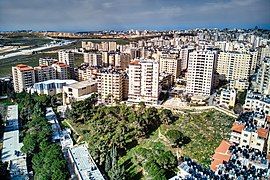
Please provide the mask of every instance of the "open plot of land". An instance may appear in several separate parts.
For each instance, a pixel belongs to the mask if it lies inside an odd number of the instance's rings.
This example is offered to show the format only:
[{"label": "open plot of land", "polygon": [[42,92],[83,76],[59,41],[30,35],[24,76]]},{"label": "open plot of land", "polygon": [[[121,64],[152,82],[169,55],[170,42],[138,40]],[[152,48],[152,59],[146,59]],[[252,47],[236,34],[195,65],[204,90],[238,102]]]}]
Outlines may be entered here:
[{"label": "open plot of land", "polygon": [[[220,144],[221,140],[228,137],[232,123],[234,122],[234,119],[224,114],[214,110],[209,111],[198,114],[182,114],[180,118],[175,122],[171,125],[163,125],[156,131],[153,134],[149,139],[142,140],[139,145],[132,149],[128,151],[126,156],[125,156],[120,159],[120,163],[126,163],[129,161],[133,162],[127,166],[127,173],[132,177],[139,177],[143,176],[146,180],[148,176],[145,176],[144,170],[141,165],[137,161],[135,157],[136,152],[138,148],[151,148],[154,146],[159,146],[166,150],[172,151],[176,155],[178,151],[178,156],[187,156],[207,167],[209,167],[211,161],[211,157],[214,153],[214,151],[218,146]],[[172,148],[168,140],[165,136],[167,131],[173,129],[181,130],[185,136],[191,137],[191,142],[181,148]]]},{"label": "open plot of land", "polygon": [[213,155],[216,148],[220,143],[222,139],[229,137],[231,127],[235,119],[225,114],[215,110],[211,110],[201,113],[190,113],[185,115],[181,115],[179,119],[171,125],[167,126],[161,125],[161,133],[165,134],[167,130],[172,129],[176,129],[182,132],[191,139],[191,142],[181,148],[181,155],[188,156],[193,159],[205,166],[209,166],[211,161],[211,156]]},{"label": "open plot of land", "polygon": [[[230,131],[230,129],[235,119],[215,110],[210,110],[198,113],[196,112],[186,112],[183,114],[178,114],[179,118],[170,125],[163,124],[147,138],[142,138],[138,140],[138,144],[134,147],[130,149],[128,148],[126,152],[118,161],[119,164],[124,165],[125,173],[130,179],[147,179],[152,178],[163,179],[150,173],[158,163],[167,162],[172,162],[168,160],[173,160],[173,156],[167,154],[171,151],[175,156],[187,156],[200,163],[205,167],[209,167],[211,161],[211,157],[214,153],[214,151],[218,146],[223,138],[228,138]],[[173,147],[171,143],[166,136],[167,130],[180,130],[185,136],[189,137],[191,141],[187,144],[182,146],[181,148]],[[86,124],[78,126],[72,123],[76,127],[74,127],[81,135],[85,135],[84,130],[91,127]],[[87,142],[90,134],[88,134],[88,137],[84,136],[84,138]],[[166,176],[173,172],[165,172]],[[164,171],[164,169],[160,169],[160,171]],[[98,137],[102,139],[105,137]]]}]

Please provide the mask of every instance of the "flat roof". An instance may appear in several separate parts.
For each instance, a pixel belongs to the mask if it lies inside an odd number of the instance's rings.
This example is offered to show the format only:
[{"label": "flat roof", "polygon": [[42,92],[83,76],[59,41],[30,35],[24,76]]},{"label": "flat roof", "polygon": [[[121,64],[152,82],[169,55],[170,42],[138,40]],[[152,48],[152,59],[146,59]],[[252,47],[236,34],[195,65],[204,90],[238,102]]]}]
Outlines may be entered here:
[{"label": "flat roof", "polygon": [[[9,167],[11,179],[20,180],[28,179],[28,175],[26,161],[26,155],[21,152],[21,149],[23,145],[24,144],[19,142],[18,118],[18,105],[17,105],[8,106],[6,121],[8,122],[7,125],[12,128],[6,128],[7,132],[4,132],[3,139],[3,143],[2,154],[1,156],[2,162],[7,162],[9,163]],[[16,128],[18,129],[13,129]]]},{"label": "flat roof", "polygon": [[52,79],[54,80],[49,80],[37,83],[34,84],[48,84],[57,83],[61,83],[72,84],[78,82],[76,80],[68,79],[63,80],[57,79]]},{"label": "flat roof", "polygon": [[3,142],[2,157],[2,161],[5,162],[19,158],[16,154],[15,156],[15,151],[20,151],[20,150],[23,145],[22,143],[19,143],[19,130],[15,130],[13,131],[5,132],[3,138]]},{"label": "flat roof", "polygon": [[69,149],[70,153],[75,164],[75,168],[77,169],[79,173],[80,179],[87,180],[105,180],[95,163],[88,151],[87,146],[84,144],[77,146]]},{"label": "flat roof", "polygon": [[68,87],[76,89],[78,89],[89,86],[97,83],[95,81],[91,81],[87,80],[86,81],[76,82],[72,84],[68,85]]},{"label": "flat roof", "polygon": [[13,130],[17,130],[19,129],[18,120],[18,105],[11,105],[7,107],[7,112],[5,126],[5,131]]}]

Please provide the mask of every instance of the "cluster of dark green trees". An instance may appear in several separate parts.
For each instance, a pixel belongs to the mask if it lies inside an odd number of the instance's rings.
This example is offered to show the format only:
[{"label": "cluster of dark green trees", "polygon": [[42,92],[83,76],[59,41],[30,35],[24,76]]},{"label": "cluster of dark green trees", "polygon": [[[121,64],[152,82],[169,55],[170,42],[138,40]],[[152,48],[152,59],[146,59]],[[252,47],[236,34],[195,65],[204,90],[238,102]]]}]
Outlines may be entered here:
[{"label": "cluster of dark green trees", "polygon": [[173,155],[171,151],[166,151],[163,144],[159,142],[153,142],[151,146],[146,148],[142,147],[137,148],[135,151],[135,158],[137,162],[138,163],[142,166],[144,170],[147,174],[149,176],[154,180],[165,180],[169,178],[167,177],[172,175],[177,165],[177,160],[175,156]]},{"label": "cluster of dark green trees", "polygon": [[[148,108],[142,103],[137,107],[131,107],[123,104],[114,106],[95,106],[96,101],[96,97],[93,96],[87,100],[73,103],[71,109],[68,114],[68,118],[73,121],[82,133],[85,139],[89,143],[89,147],[91,154],[97,163],[106,170],[107,174],[112,179],[118,179],[110,173],[111,168],[104,168],[106,161],[111,161],[106,157],[113,147],[116,147],[118,154],[117,159],[122,156],[130,149],[138,145],[138,140],[146,138],[162,124],[171,124],[175,119],[171,111],[166,109],[158,110],[152,107]],[[121,175],[121,167],[116,163],[115,169],[117,167]],[[117,177],[121,179],[123,177]]]},{"label": "cluster of dark green trees", "polygon": [[22,151],[27,154],[28,160],[32,166],[33,171],[34,173],[35,179],[48,180],[46,179],[60,180],[67,179],[68,177],[66,162],[62,154],[61,149],[59,145],[51,142],[51,133],[52,135],[51,127],[45,117],[46,107],[51,104],[51,98],[47,96],[39,96],[35,94],[19,93],[16,97],[15,101],[19,104],[19,109],[21,121],[23,125],[21,128],[23,133],[22,136],[23,140],[23,144]]}]

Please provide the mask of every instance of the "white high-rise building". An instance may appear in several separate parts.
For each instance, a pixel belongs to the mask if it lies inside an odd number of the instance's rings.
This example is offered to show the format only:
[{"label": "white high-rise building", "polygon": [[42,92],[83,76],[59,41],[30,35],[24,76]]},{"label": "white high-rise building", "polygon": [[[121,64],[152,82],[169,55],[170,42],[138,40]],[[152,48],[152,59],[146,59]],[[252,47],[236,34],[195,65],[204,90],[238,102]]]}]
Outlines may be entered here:
[{"label": "white high-rise building", "polygon": [[146,60],[143,59],[139,60],[135,60],[130,63],[129,68],[129,86],[128,101],[133,102],[139,103],[140,102],[144,102],[148,104],[157,104],[160,90],[159,87],[159,63],[155,61],[151,60]]},{"label": "white high-rise building", "polygon": [[69,67],[74,68],[74,60],[75,62],[74,56],[74,52],[69,51],[65,50],[62,50],[58,52],[59,63],[60,62],[68,65]]},{"label": "white high-rise building", "polygon": [[201,51],[195,51],[190,53],[189,55],[189,59],[187,77],[187,84],[186,89],[187,93],[189,93],[195,95],[203,95],[208,96],[212,93],[211,92],[213,81],[214,64],[216,57],[216,53],[211,51],[199,50]]}]

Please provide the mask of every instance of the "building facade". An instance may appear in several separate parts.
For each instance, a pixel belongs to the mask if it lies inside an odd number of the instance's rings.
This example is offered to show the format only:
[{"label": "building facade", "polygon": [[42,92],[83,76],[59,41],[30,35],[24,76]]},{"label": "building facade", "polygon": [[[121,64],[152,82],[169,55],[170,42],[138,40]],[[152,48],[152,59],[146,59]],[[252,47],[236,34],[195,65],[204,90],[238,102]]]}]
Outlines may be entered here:
[{"label": "building facade", "polygon": [[22,64],[19,64],[14,67],[12,67],[12,71],[13,81],[14,91],[18,93],[18,92],[22,92],[23,90],[27,90],[27,88],[31,87],[35,82],[35,76],[34,69],[30,66]]},{"label": "building facade", "polygon": [[187,93],[195,95],[200,95],[209,96],[211,93],[213,82],[214,63],[216,58],[216,54],[214,52],[210,51],[198,50],[200,51],[194,51],[190,53],[189,54],[189,59],[187,77],[187,84],[186,89]]},{"label": "building facade", "polygon": [[160,91],[159,84],[159,63],[152,60],[146,60],[143,59],[139,60],[135,60],[130,63],[129,68],[129,80],[128,101],[133,102],[140,103],[138,102],[143,102],[151,104],[158,104],[158,99]]}]

